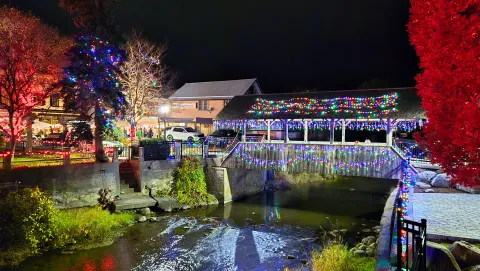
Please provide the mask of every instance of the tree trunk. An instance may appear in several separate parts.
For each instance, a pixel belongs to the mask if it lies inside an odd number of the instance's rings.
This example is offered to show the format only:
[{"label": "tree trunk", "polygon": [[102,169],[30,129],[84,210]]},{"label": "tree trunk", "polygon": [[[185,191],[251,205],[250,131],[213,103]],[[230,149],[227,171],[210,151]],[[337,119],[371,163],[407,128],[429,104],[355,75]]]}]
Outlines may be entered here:
[{"label": "tree trunk", "polygon": [[9,116],[9,120],[10,138],[10,147],[9,151],[10,151],[9,155],[6,156],[4,160],[4,169],[8,171],[11,170],[12,166],[12,162],[14,158],[15,148],[16,142],[16,138],[14,126],[13,121],[13,116]]},{"label": "tree trunk", "polygon": [[95,146],[95,153],[97,162],[102,162],[100,163],[108,162],[108,158],[105,153],[103,143],[103,137],[102,139],[104,127],[103,126],[103,116],[101,115],[100,108],[97,103],[95,107],[95,118],[94,116],[95,126],[94,140]]},{"label": "tree trunk", "polygon": [[26,152],[32,152],[33,146],[33,136],[32,123],[29,123],[29,125],[27,127],[26,147]]},{"label": "tree trunk", "polygon": [[131,124],[130,133],[130,138],[131,142],[135,141],[136,133],[136,126],[135,124]]}]

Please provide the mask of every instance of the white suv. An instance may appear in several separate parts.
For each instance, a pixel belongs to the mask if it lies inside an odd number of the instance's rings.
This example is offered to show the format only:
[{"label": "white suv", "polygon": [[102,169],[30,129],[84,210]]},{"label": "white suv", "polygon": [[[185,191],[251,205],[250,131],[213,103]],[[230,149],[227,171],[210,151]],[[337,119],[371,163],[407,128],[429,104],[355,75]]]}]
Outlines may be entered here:
[{"label": "white suv", "polygon": [[166,134],[167,140],[171,141],[175,140],[194,141],[204,140],[204,134],[190,127],[175,126],[173,127],[167,127],[166,132]]}]

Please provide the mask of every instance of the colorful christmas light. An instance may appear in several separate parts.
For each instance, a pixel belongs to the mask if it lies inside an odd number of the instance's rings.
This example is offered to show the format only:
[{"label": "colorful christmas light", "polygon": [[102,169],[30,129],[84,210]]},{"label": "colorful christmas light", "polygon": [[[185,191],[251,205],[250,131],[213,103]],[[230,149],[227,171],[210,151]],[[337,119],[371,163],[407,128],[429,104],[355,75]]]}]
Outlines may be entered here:
[{"label": "colorful christmas light", "polygon": [[396,106],[397,92],[377,97],[343,97],[327,99],[305,98],[293,98],[286,100],[269,100],[261,98],[257,98],[255,103],[247,113],[257,116],[275,116],[281,114],[289,114],[314,117],[324,117],[333,114],[354,114],[359,118],[374,118],[388,115],[391,112],[397,112]]},{"label": "colorful christmas light", "polygon": [[[291,168],[301,166],[330,167],[334,172],[353,171],[368,170],[379,166],[390,165],[399,158],[392,152],[383,148],[363,146],[333,146],[310,144],[312,145],[298,144],[258,143],[250,143],[248,144],[240,144],[234,151],[233,157],[239,162],[244,164],[249,168],[256,168],[280,170],[284,170],[286,167]],[[357,158],[361,156],[366,159],[360,162]]]},{"label": "colorful christmas light", "polygon": [[103,124],[103,126],[96,129],[113,128],[113,124],[112,120],[116,116],[120,117],[126,110],[126,103],[124,97],[121,93],[121,88],[119,80],[119,66],[123,58],[123,52],[108,42],[92,35],[79,35],[76,39],[76,44],[69,54],[72,64],[65,69],[66,85],[71,91],[67,92],[66,98],[68,105],[74,109],[80,109],[87,113],[91,108],[96,107],[95,114],[95,118]]},{"label": "colorful christmas light", "polygon": [[376,131],[385,130],[387,129],[387,125],[386,121],[353,121],[349,122],[346,126],[347,129],[352,130],[357,130]]}]

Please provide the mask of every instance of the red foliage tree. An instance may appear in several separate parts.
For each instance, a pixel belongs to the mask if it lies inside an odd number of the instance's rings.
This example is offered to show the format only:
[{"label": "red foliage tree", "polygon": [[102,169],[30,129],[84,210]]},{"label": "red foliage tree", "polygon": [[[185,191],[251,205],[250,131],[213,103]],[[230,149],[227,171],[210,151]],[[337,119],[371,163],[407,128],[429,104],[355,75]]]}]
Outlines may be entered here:
[{"label": "red foliage tree", "polygon": [[[30,14],[26,14],[14,9],[4,7],[0,9],[0,129],[10,137],[10,152],[14,154],[16,141],[26,127],[34,108],[45,100],[58,86],[59,79],[62,75],[62,60],[65,51],[69,45],[69,40],[61,37],[56,30],[41,23],[39,19]],[[10,159],[8,159],[6,167],[10,167]]]},{"label": "red foliage tree", "polygon": [[429,120],[423,132],[424,138],[430,151],[433,161],[441,165],[445,172],[453,177],[454,182],[469,186],[480,185],[480,0],[411,0],[411,14],[408,29],[411,41],[419,57],[422,71],[416,78],[417,82],[417,87]]}]

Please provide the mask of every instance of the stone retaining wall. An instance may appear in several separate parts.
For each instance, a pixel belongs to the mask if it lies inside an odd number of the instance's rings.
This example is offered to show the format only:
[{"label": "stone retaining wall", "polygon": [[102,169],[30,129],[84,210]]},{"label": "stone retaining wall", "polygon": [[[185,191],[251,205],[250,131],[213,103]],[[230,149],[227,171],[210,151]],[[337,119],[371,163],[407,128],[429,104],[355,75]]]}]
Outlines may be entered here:
[{"label": "stone retaining wall", "polygon": [[152,189],[152,194],[155,195],[169,190],[173,181],[172,173],[178,166],[179,160],[161,160],[151,161],[131,160],[130,162],[133,170],[135,174],[137,182],[141,192],[145,195],[148,195],[149,191],[145,188],[147,186]]},{"label": "stone retaining wall", "polygon": [[263,191],[264,186],[264,182],[266,175],[266,171],[262,170],[237,169],[218,167],[206,167],[205,171],[207,175],[207,184],[208,192],[214,195],[220,203],[227,203]]},{"label": "stone retaining wall", "polygon": [[381,218],[380,225],[379,242],[377,248],[376,257],[377,261],[376,266],[376,271],[391,271],[390,258],[390,250],[391,226],[391,221],[394,210],[395,210],[394,205],[398,191],[398,187],[391,192],[391,193],[385,204],[384,211]]},{"label": "stone retaining wall", "polygon": [[120,194],[120,188],[119,165],[117,161],[110,163],[102,163],[82,164],[42,167],[38,167],[15,169],[9,172],[0,172],[0,181],[19,182],[19,186],[32,187],[37,186],[55,199],[63,207],[77,207],[96,204],[98,196],[98,191],[103,188],[108,188],[112,190],[112,194],[116,195]]}]

